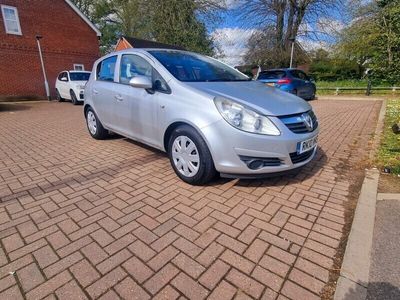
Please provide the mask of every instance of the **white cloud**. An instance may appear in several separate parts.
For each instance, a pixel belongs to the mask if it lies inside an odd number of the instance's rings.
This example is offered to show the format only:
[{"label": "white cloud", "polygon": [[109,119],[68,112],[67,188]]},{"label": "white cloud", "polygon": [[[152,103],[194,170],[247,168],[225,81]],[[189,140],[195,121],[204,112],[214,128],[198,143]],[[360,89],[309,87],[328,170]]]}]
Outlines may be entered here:
[{"label": "white cloud", "polygon": [[330,36],[335,36],[341,32],[346,26],[344,23],[338,20],[324,17],[322,17],[316,22],[316,27],[318,31]]},{"label": "white cloud", "polygon": [[241,0],[225,0],[225,5],[227,9],[234,9],[238,7],[241,3]]},{"label": "white cloud", "polygon": [[251,36],[256,30],[254,29],[228,28],[218,28],[211,34],[218,48],[221,50],[222,54],[221,60],[225,62],[230,65],[234,66],[239,65],[243,63],[243,57],[247,50],[247,45],[248,41]]},{"label": "white cloud", "polygon": [[320,41],[312,40],[308,38],[299,37],[297,40],[304,49],[304,50],[309,51],[317,50],[323,48],[321,49],[329,50],[330,46],[330,44],[325,41]]}]

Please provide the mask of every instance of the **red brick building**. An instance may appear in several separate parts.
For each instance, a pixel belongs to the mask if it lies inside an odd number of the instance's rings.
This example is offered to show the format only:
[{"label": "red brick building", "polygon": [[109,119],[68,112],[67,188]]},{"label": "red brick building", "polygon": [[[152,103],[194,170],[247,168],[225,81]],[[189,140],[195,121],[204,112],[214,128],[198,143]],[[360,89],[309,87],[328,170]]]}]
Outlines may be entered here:
[{"label": "red brick building", "polygon": [[0,100],[4,100],[16,98],[45,98],[46,94],[36,37],[38,35],[43,36],[40,40],[46,72],[52,97],[55,97],[55,79],[60,71],[78,69],[91,70],[93,63],[99,56],[99,42],[100,32],[76,7],[70,0],[0,0],[1,13],[0,18]]},{"label": "red brick building", "polygon": [[131,37],[123,36],[121,37],[120,37],[116,45],[114,50],[117,51],[132,48],[159,48],[170,49],[185,50],[183,47],[179,46],[166,44],[153,41],[135,38]]}]

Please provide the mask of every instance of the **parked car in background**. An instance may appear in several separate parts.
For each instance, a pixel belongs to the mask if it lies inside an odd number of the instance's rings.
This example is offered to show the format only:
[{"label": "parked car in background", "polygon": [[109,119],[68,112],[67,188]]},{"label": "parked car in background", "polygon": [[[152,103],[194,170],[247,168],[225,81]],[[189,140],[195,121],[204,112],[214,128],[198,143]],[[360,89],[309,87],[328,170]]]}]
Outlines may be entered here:
[{"label": "parked car in background", "polygon": [[56,82],[56,90],[57,100],[61,102],[65,100],[70,100],[75,105],[76,105],[84,100],[84,89],[87,82],[90,76],[91,72],[83,71],[62,71],[58,76]]},{"label": "parked car in background", "polygon": [[289,170],[300,167],[310,162],[316,153],[319,128],[317,119],[310,105],[298,97],[286,93],[253,80],[235,69],[215,59],[191,52],[162,49],[128,49],[108,54],[94,63],[93,72],[85,88],[84,112],[89,133],[94,139],[104,139],[111,131],[167,152],[173,169],[182,180],[191,184],[202,184],[208,182],[218,172],[224,177],[252,178],[271,173]]},{"label": "parked car in background", "polygon": [[291,93],[300,97],[306,100],[311,100],[315,99],[316,90],[316,86],[312,79],[303,71],[298,69],[270,69],[272,70],[261,71],[258,76],[257,80],[262,82],[270,86],[273,86],[287,92]]}]

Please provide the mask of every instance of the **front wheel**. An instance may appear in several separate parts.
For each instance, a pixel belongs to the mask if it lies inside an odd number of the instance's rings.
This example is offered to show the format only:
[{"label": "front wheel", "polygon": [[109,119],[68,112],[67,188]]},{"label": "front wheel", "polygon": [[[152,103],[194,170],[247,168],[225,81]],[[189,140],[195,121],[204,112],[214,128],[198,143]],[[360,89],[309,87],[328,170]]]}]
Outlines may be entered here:
[{"label": "front wheel", "polygon": [[87,125],[90,135],[94,138],[99,140],[104,139],[108,136],[108,132],[102,125],[94,111],[93,112],[92,108],[88,108],[86,112],[86,119]]},{"label": "front wheel", "polygon": [[170,138],[168,148],[168,152],[171,164],[176,174],[184,181],[190,184],[197,185],[205,184],[214,178],[216,174],[216,172],[211,154],[206,143],[199,133],[193,128],[187,125],[183,125],[174,130]]},{"label": "front wheel", "polygon": [[75,91],[70,90],[72,91],[70,91],[71,101],[73,105],[77,105],[78,104],[78,100],[74,92]]}]

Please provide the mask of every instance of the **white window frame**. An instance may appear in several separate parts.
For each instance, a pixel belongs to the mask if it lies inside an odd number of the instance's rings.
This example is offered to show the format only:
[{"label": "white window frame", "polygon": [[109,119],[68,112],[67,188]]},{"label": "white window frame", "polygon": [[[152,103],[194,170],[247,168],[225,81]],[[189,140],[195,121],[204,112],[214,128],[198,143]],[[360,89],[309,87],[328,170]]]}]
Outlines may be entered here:
[{"label": "white window frame", "polygon": [[[84,64],[73,64],[74,71],[85,71]],[[82,69],[77,69],[77,67],[79,67]]]},{"label": "white window frame", "polygon": [[[1,8],[4,25],[5,29],[7,34],[19,35],[23,35],[22,34],[19,17],[18,13],[18,9],[16,7],[5,5],[1,5]],[[11,31],[9,30],[7,25],[7,21],[5,17],[5,9],[10,9],[14,11],[16,18],[16,20],[18,28],[18,32]],[[15,20],[11,20],[9,21],[13,21]]]}]

